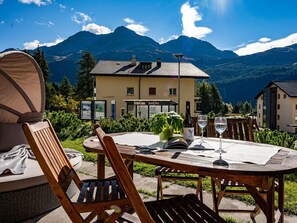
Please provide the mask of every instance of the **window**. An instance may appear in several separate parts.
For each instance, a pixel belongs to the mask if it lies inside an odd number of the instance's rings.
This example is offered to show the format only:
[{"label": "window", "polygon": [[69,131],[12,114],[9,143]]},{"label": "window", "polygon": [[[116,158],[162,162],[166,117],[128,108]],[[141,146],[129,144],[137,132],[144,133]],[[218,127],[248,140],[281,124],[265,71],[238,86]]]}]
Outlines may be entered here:
[{"label": "window", "polygon": [[260,112],[258,115],[259,119],[261,116]]},{"label": "window", "polygon": [[277,115],[277,120],[280,120],[280,115]]},{"label": "window", "polygon": [[156,88],[152,87],[150,87],[149,90],[149,95],[156,95]]},{"label": "window", "polygon": [[258,107],[259,107],[260,110],[261,108],[261,104],[260,103]]},{"label": "window", "polygon": [[286,99],[286,96],[288,95],[284,94],[283,97],[283,99]]},{"label": "window", "polygon": [[280,126],[278,124],[277,126],[277,130],[280,130]]},{"label": "window", "polygon": [[176,96],[176,88],[170,88],[169,91],[169,95],[172,96]]},{"label": "window", "polygon": [[277,109],[280,109],[280,104],[277,104]]},{"label": "window", "polygon": [[296,103],[295,108],[297,111],[297,105]]},{"label": "window", "polygon": [[280,99],[280,94],[278,94],[277,97],[277,99]]},{"label": "window", "polygon": [[134,87],[127,87],[127,95],[134,95]]}]

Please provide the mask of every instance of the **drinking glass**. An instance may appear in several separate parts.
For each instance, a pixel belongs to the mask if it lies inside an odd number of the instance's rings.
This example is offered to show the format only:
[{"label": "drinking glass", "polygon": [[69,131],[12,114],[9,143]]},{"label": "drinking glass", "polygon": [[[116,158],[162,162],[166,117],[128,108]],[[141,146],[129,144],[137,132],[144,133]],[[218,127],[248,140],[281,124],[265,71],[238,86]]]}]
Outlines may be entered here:
[{"label": "drinking glass", "polygon": [[222,165],[226,165],[226,161],[223,161],[222,158],[222,153],[223,153],[227,152],[223,150],[222,147],[222,135],[225,130],[226,130],[227,126],[227,121],[226,117],[215,117],[214,123],[216,131],[220,134],[219,135],[220,141],[219,150],[216,151],[220,153],[220,158],[217,162],[216,160],[216,164]]},{"label": "drinking glass", "polygon": [[201,144],[205,142],[203,136],[205,126],[206,128],[208,118],[207,115],[198,115],[198,124],[201,129],[201,140],[200,142]]}]

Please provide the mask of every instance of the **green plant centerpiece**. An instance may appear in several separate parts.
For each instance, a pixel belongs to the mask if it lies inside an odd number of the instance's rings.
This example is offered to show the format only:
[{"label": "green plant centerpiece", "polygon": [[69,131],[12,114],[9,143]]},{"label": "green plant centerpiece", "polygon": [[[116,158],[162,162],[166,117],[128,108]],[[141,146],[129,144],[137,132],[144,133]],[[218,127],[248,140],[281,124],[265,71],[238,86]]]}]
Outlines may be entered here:
[{"label": "green plant centerpiece", "polygon": [[152,118],[151,127],[151,131],[155,134],[159,134],[161,142],[162,141],[167,140],[172,137],[174,133],[181,133],[183,128],[183,118],[177,113],[172,111],[170,112],[163,112],[155,114]]}]

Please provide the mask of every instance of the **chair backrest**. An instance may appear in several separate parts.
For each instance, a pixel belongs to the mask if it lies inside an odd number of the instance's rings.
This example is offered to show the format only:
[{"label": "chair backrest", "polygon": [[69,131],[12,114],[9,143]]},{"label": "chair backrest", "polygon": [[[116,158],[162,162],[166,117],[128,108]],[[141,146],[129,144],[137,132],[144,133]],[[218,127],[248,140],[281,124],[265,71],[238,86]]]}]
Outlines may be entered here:
[{"label": "chair backrest", "polygon": [[142,222],[154,222],[144,204],[134,184],[131,176],[119,152],[117,147],[114,142],[111,136],[106,135],[102,129],[99,127],[95,130],[98,137],[106,155],[112,167],[119,182],[126,194],[133,207],[141,221]]},{"label": "chair backrest", "polygon": [[[252,119],[250,118],[228,118],[227,121],[227,128],[225,132],[223,134],[223,138],[227,138],[232,139],[247,141],[254,141],[253,126],[254,124]],[[214,122],[214,118],[208,118],[208,122],[206,128],[206,133],[207,137],[218,137],[218,134],[215,129]],[[201,135],[201,130],[197,127],[199,131],[198,130],[198,135]]]},{"label": "chair backrest", "polygon": [[233,139],[247,141],[254,141],[253,126],[252,120],[249,118],[231,118],[227,119],[227,126],[228,124],[227,130],[228,138]]},{"label": "chair backrest", "polygon": [[[76,172],[73,168],[64,151],[51,124],[48,120],[44,121],[33,124],[24,123],[22,126],[24,133],[31,148],[52,189],[53,191],[60,200],[61,204],[68,214],[70,212],[75,215],[75,213],[80,216],[71,203],[71,202],[67,195],[67,190],[73,180],[80,189],[82,185],[82,181],[79,178]],[[69,215],[70,219],[72,217]]]}]

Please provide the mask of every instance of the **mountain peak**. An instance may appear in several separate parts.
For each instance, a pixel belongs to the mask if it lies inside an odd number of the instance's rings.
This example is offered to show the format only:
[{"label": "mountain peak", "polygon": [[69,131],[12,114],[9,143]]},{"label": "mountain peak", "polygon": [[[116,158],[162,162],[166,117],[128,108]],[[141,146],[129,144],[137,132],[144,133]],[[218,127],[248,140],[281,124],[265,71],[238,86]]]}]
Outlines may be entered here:
[{"label": "mountain peak", "polygon": [[126,34],[133,34],[131,33],[135,34],[135,32],[123,26],[120,26],[116,28],[114,32],[116,34],[121,34],[125,33]]}]

